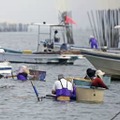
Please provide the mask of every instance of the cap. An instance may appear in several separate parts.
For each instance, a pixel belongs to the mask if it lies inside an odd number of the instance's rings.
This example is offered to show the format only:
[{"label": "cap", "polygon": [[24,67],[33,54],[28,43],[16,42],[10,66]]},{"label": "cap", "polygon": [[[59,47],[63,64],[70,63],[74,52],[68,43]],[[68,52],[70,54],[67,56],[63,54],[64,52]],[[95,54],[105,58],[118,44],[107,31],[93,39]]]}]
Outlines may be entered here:
[{"label": "cap", "polygon": [[65,77],[64,76],[63,74],[59,74],[58,77],[59,80]]},{"label": "cap", "polygon": [[58,33],[58,31],[56,29],[54,33]]},{"label": "cap", "polygon": [[90,78],[95,76],[95,72],[97,71],[90,68],[88,68],[86,72],[86,73]]},{"label": "cap", "polygon": [[97,70],[95,74],[95,75],[100,77],[102,80],[102,78],[105,73],[106,72],[100,71],[102,70]]},{"label": "cap", "polygon": [[90,38],[94,38],[94,36],[92,35],[90,35]]}]

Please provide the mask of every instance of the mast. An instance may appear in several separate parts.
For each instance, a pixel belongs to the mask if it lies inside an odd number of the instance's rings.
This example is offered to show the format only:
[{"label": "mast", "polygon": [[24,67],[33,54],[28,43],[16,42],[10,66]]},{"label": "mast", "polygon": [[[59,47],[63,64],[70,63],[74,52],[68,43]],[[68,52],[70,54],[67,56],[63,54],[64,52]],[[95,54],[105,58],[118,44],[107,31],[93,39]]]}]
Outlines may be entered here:
[{"label": "mast", "polygon": [[37,53],[39,51],[40,43],[40,25],[38,25],[38,42],[37,49]]}]

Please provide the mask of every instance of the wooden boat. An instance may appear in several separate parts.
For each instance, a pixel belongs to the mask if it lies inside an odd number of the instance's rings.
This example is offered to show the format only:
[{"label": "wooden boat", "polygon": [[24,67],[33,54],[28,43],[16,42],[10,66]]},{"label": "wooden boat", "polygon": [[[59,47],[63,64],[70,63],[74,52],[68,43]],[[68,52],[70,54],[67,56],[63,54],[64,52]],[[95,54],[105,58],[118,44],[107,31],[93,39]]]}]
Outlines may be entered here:
[{"label": "wooden boat", "polygon": [[[104,101],[104,90],[106,89],[102,88],[99,88],[101,87],[95,88],[91,87],[91,80],[86,79],[82,78],[66,78],[67,80],[73,82],[73,83],[76,87],[76,101],[79,102],[89,102],[96,103],[100,103]],[[104,83],[109,87],[111,82],[111,77],[109,75],[105,75],[103,78]]]},{"label": "wooden boat", "polygon": [[[82,78],[73,78],[73,82],[75,85],[86,86],[90,86],[91,84],[91,80]],[[107,75],[106,75],[104,76],[103,77],[103,82],[109,87],[111,83],[111,76]]]},{"label": "wooden boat", "polygon": [[[96,88],[92,87],[90,87],[91,83],[91,80],[89,80],[81,78],[77,78],[68,77],[64,79],[68,79],[67,80],[74,83],[76,87],[76,102],[82,102],[97,103],[102,103],[104,100],[104,91],[105,89],[100,87]],[[105,84],[109,87],[111,81],[110,76],[105,75],[107,76],[104,77],[104,80]],[[49,99],[50,98],[55,99],[55,96],[51,95],[49,95],[45,97]]]},{"label": "wooden boat", "polygon": [[[90,88],[89,86],[76,86],[76,100],[74,99],[71,101],[82,102],[96,103],[100,103],[104,102],[104,90],[106,89],[102,88],[96,88],[98,89],[94,88]],[[54,99],[55,101],[56,96],[54,95],[48,94],[48,96],[47,94],[45,98],[50,99]]]}]

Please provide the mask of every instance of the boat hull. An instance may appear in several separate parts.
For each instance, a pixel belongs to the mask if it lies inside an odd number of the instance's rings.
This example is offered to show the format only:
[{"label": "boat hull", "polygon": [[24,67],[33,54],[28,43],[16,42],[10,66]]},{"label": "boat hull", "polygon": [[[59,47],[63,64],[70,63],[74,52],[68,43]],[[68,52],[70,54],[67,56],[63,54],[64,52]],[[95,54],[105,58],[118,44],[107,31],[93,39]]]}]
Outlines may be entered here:
[{"label": "boat hull", "polygon": [[114,76],[119,76],[120,78],[120,54],[111,53],[99,51],[93,50],[81,50],[82,54],[84,54],[84,55],[93,66],[97,69],[99,69],[103,71],[107,74]]},{"label": "boat hull", "polygon": [[0,61],[4,61],[6,60],[12,63],[24,63],[39,64],[74,64],[74,61],[78,59],[79,58],[75,55],[71,56],[72,55],[57,54],[31,54],[15,53],[9,53],[5,52],[7,53],[0,53]]},{"label": "boat hull", "polygon": [[[91,86],[91,80],[82,78],[73,78],[73,83],[77,86]],[[109,75],[105,75],[104,77],[103,75],[103,82],[109,87],[111,83],[111,77]]]},{"label": "boat hull", "polygon": [[89,102],[96,103],[100,103],[104,101],[104,90],[106,89],[98,88],[96,89],[88,87],[89,86],[77,86],[76,89],[76,101],[79,102]]}]

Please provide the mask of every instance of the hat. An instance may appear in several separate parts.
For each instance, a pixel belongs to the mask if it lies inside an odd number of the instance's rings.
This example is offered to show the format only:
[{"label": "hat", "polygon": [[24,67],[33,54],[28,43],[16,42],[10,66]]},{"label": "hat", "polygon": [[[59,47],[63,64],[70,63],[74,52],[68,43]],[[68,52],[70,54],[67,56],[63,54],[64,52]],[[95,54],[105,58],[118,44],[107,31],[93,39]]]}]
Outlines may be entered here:
[{"label": "hat", "polygon": [[55,29],[54,33],[58,33],[57,29],[56,31]]},{"label": "hat", "polygon": [[95,74],[95,75],[100,77],[102,80],[102,78],[105,73],[105,72],[100,71],[102,70],[97,70]]},{"label": "hat", "polygon": [[86,72],[86,74],[89,76],[87,77],[91,77],[90,78],[95,76],[95,73],[96,71],[90,68],[88,68]]},{"label": "hat", "polygon": [[58,76],[58,80],[62,79],[63,77],[64,79],[64,75],[63,74],[59,74]]},{"label": "hat", "polygon": [[90,38],[94,38],[94,36],[92,35],[90,35]]}]

